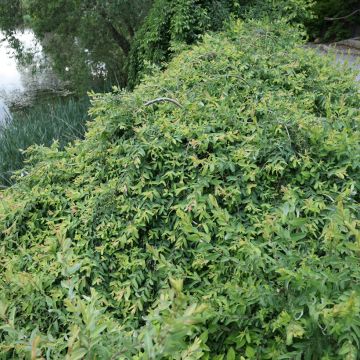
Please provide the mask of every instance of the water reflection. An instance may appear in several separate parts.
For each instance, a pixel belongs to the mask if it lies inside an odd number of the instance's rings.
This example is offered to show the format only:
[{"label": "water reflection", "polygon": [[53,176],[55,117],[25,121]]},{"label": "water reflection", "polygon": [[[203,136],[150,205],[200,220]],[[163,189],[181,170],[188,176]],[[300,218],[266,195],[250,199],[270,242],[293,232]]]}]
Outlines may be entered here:
[{"label": "water reflection", "polygon": [[7,41],[3,41],[0,45],[0,89],[1,93],[6,93],[23,88],[21,81],[21,76],[17,68],[17,65],[13,54],[11,50]]},{"label": "water reflection", "polygon": [[[15,52],[11,48],[7,40],[0,42],[0,122],[3,122],[6,117],[9,113],[9,109],[28,106],[38,97],[53,93],[56,94],[59,90],[63,89],[63,84],[57,78],[47,63],[42,51],[42,47],[36,39],[33,33],[29,30],[17,33],[17,37],[21,42],[25,51],[34,55],[33,60],[28,66],[20,65],[15,56]],[[3,35],[0,31],[0,40],[3,39]]]},{"label": "water reflection", "polygon": [[11,120],[11,116],[9,108],[7,106],[4,101],[0,98],[0,127],[5,125],[7,122]]}]

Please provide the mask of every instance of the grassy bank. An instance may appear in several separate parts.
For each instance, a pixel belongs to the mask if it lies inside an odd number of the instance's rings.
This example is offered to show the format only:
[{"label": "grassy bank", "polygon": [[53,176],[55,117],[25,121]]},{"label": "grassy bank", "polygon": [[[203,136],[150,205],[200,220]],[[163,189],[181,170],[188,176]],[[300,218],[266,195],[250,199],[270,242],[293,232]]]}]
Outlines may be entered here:
[{"label": "grassy bank", "polygon": [[49,146],[54,140],[58,140],[62,148],[69,142],[75,139],[83,136],[85,129],[85,123],[88,117],[87,112],[89,105],[89,101],[87,97],[80,99],[81,100],[72,98],[68,99],[60,99],[53,101],[39,104],[30,109],[21,110],[13,114],[13,120],[6,125],[0,127],[0,183],[3,187],[12,184],[11,175],[14,171],[22,168],[24,156],[21,150],[25,149],[34,144]]}]

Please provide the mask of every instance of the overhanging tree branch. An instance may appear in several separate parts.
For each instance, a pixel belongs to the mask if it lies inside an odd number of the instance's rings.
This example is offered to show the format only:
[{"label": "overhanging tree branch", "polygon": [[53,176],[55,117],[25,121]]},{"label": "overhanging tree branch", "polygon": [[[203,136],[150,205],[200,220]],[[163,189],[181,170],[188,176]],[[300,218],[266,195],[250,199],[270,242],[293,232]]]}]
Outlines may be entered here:
[{"label": "overhanging tree branch", "polygon": [[172,103],[181,108],[182,108],[182,106],[177,100],[170,98],[164,97],[160,97],[162,98],[157,98],[153,100],[151,100],[145,103],[144,106],[148,106],[156,103],[163,102],[168,102]]},{"label": "overhanging tree branch", "polygon": [[358,9],[349,14],[345,16],[341,17],[333,18],[325,17],[324,20],[329,21],[339,20],[346,19],[354,15],[358,12],[360,12],[360,9]]}]

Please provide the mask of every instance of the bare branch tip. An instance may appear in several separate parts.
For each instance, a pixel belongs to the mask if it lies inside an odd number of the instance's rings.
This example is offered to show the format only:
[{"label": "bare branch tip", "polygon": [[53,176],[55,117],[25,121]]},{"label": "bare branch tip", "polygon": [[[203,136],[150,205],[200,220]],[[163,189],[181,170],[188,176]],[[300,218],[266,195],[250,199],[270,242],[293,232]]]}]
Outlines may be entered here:
[{"label": "bare branch tip", "polygon": [[171,98],[165,97],[161,97],[159,98],[158,98],[148,101],[143,105],[145,106],[149,106],[156,103],[163,102],[168,102],[172,103],[177,106],[181,108],[183,108],[183,106],[176,100]]}]

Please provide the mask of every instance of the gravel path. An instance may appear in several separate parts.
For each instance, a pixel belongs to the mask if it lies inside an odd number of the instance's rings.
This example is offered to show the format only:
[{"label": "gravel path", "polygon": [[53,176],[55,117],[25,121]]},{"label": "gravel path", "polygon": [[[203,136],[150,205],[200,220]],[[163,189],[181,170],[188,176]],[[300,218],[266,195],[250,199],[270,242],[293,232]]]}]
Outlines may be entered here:
[{"label": "gravel path", "polygon": [[347,62],[351,67],[358,71],[358,74],[356,78],[360,83],[360,38],[352,38],[354,39],[349,39],[341,41],[335,43],[325,44],[317,44],[311,43],[307,45],[310,47],[316,49],[321,53],[325,54],[330,52],[334,52],[336,56],[336,62],[343,63]]}]

